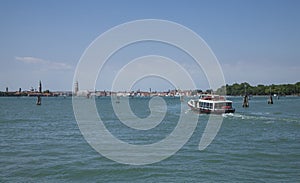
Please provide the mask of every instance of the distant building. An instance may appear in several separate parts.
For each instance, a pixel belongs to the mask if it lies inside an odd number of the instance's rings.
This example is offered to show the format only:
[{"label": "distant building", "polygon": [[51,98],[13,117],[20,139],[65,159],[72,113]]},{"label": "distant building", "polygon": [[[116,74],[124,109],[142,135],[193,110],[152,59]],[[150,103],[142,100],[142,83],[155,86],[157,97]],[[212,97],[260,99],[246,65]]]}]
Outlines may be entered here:
[{"label": "distant building", "polygon": [[39,82],[39,93],[42,93],[42,88],[41,79]]},{"label": "distant building", "polygon": [[89,97],[90,96],[90,92],[87,90],[80,90],[82,91],[77,91],[76,96],[83,97]]},{"label": "distant building", "polygon": [[78,81],[76,81],[74,87],[74,95],[77,96],[79,90],[79,86]]}]

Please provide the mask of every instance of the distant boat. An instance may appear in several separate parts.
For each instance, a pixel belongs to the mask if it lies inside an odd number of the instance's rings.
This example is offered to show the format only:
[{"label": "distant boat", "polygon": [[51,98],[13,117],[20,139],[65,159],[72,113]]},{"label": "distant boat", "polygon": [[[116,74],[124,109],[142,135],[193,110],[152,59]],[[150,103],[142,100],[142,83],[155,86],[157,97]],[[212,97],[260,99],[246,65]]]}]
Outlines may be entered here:
[{"label": "distant boat", "polygon": [[200,113],[213,114],[233,113],[235,112],[235,110],[232,106],[232,101],[228,100],[223,96],[215,95],[201,95],[199,99],[195,99],[197,100],[191,99],[192,100],[188,101],[188,105],[191,109]]}]

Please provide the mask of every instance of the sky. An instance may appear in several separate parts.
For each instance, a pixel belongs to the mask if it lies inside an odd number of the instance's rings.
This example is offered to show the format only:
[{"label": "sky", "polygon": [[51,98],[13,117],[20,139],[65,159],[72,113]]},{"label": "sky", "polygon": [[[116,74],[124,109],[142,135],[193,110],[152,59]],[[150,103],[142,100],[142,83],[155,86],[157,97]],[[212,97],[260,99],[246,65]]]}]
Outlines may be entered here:
[{"label": "sky", "polygon": [[[81,57],[90,44],[99,36],[110,29],[121,24],[131,21],[145,19],[161,19],[176,22],[194,31],[206,42],[217,58],[223,71],[225,82],[229,84],[247,82],[252,85],[267,84],[295,83],[299,81],[300,65],[300,1],[296,0],[220,0],[204,1],[198,0],[192,1],[153,0],[149,1],[141,0],[110,0],[96,1],[88,0],[84,1],[60,0],[43,1],[35,0],[20,1],[16,0],[0,0],[0,65],[0,91],[4,91],[7,86],[11,92],[19,89],[28,90],[32,87],[37,89],[39,80],[42,80],[44,90],[48,89],[52,91],[70,91],[74,85],[73,80],[75,69]],[[102,75],[100,74],[97,82],[96,89],[101,90],[109,90],[115,73],[126,64],[123,58],[133,53],[134,56],[141,56],[145,54],[160,54],[173,55],[175,60],[191,73],[196,83],[197,87],[204,90],[210,88],[201,68],[194,67],[185,55],[171,47],[154,43],[142,45],[136,45],[127,49],[130,53],[121,52],[121,56],[117,55],[106,64]],[[156,77],[142,80],[135,84],[134,89],[148,90],[151,86],[155,90],[166,90],[173,86],[167,81]]]}]

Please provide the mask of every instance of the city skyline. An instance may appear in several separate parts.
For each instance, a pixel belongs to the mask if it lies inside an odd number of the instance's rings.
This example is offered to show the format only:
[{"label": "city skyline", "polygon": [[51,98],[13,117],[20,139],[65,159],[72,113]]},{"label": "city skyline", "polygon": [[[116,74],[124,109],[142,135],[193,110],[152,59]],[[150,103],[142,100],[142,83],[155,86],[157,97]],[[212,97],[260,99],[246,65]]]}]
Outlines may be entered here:
[{"label": "city skyline", "polygon": [[[187,3],[183,1],[176,2],[170,1],[129,1],[101,1],[45,1],[41,2],[33,0],[24,2],[20,1],[2,1],[0,9],[0,20],[2,27],[0,34],[1,41],[0,46],[1,51],[0,60],[0,91],[4,91],[7,86],[9,90],[16,91],[20,88],[27,90],[36,86],[41,79],[45,90],[62,91],[71,91],[74,84],[73,77],[77,64],[85,50],[93,40],[109,29],[125,22],[142,19],[162,19],[172,21],[186,26],[203,38],[219,60],[225,78],[225,82],[230,84],[235,83],[247,82],[253,85],[262,84],[269,84],[294,83],[298,82],[298,74],[300,70],[300,54],[298,50],[300,42],[300,15],[299,11],[300,1],[234,1],[191,1]],[[177,52],[173,48],[153,43],[143,45],[134,45],[124,50],[130,53],[125,55],[121,50],[104,68],[104,74],[107,78],[106,82],[96,84],[96,88],[100,90],[109,90],[113,77],[122,66],[132,59],[142,55],[155,53],[171,57],[184,67],[193,77],[198,88],[209,89],[208,83],[201,69],[194,67],[185,55]],[[162,91],[174,88],[185,89],[178,86],[173,86],[165,80],[153,77],[142,80],[134,85],[132,90],[153,88],[158,91]]]}]

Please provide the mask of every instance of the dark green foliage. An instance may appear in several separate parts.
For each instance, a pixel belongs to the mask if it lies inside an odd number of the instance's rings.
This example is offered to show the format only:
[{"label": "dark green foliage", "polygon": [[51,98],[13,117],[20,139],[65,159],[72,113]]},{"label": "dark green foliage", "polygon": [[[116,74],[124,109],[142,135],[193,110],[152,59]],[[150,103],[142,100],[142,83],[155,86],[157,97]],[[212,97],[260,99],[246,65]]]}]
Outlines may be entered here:
[{"label": "dark green foliage", "polygon": [[299,95],[300,93],[300,82],[298,82],[294,84],[287,84],[273,85],[275,84],[269,85],[264,85],[260,84],[256,86],[251,86],[249,83],[245,82],[240,84],[236,83],[229,85],[223,86],[216,91],[217,94],[223,94],[224,96],[224,92],[225,90],[227,95],[246,95],[244,94],[253,95],[268,95],[272,94],[283,95]]}]

